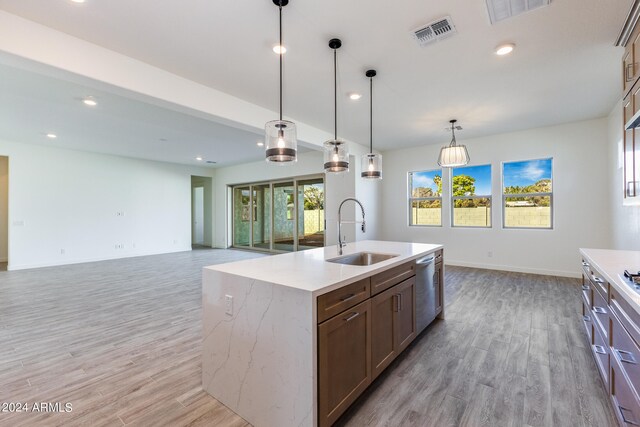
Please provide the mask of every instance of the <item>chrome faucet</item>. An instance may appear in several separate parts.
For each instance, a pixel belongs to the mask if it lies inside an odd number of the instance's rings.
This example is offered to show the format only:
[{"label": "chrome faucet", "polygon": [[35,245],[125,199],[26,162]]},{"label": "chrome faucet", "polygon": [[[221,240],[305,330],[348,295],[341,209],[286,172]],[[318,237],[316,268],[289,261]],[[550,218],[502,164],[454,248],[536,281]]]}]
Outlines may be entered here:
[{"label": "chrome faucet", "polygon": [[362,214],[362,221],[345,221],[344,223],[361,223],[361,229],[364,234],[366,229],[365,224],[365,213],[364,208],[361,202],[354,198],[345,198],[339,206],[338,215],[338,249],[339,255],[343,255],[343,247],[346,246],[346,242],[343,242],[342,238],[341,228],[343,221],[341,219],[341,209],[345,202],[349,201],[353,201],[360,206]]}]

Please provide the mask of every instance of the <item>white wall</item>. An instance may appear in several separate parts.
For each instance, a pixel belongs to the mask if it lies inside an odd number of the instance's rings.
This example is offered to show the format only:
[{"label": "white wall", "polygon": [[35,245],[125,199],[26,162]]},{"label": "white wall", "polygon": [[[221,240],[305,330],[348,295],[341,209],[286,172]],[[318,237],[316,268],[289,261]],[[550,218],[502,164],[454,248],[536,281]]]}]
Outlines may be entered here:
[{"label": "white wall", "polygon": [[[640,207],[638,200],[630,200],[624,203],[623,192],[622,147],[623,129],[623,113],[622,102],[619,102],[614,108],[608,118],[608,163],[610,183],[609,191],[610,197],[612,239],[611,247],[615,249],[630,250],[640,250]],[[634,204],[624,204],[629,202]]]},{"label": "white wall", "polygon": [[[569,276],[579,276],[578,247],[608,247],[610,242],[609,211],[609,185],[607,131],[608,119],[600,119],[474,139],[465,141],[463,132],[458,135],[459,142],[467,145],[473,165],[492,163],[493,225],[492,229],[451,228],[449,222],[450,203],[447,197],[443,198],[443,227],[408,227],[407,172],[437,168],[437,158],[440,147],[435,145],[385,152],[382,217],[382,239],[444,244],[448,264]],[[536,158],[553,157],[554,189],[554,230],[533,230],[501,229],[501,162]],[[449,179],[445,173],[443,179],[447,189]],[[443,144],[449,143],[443,133]]]},{"label": "white wall", "polygon": [[[216,169],[214,184],[215,188],[214,218],[215,224],[215,246],[223,248],[231,245],[231,238],[228,234],[229,224],[227,187],[231,185],[273,180],[307,175],[324,173],[322,152],[314,151],[300,154],[296,163],[291,165],[275,165],[262,161]],[[339,203],[347,197],[357,197],[363,204],[366,210],[367,231],[364,235],[354,224],[347,224],[342,228],[349,241],[378,238],[379,232],[379,193],[375,186],[378,183],[366,182],[360,178],[359,157],[364,148],[356,144],[350,144],[351,164],[349,173],[333,174],[327,174],[325,180],[325,213],[327,225],[326,230],[326,245],[334,245],[337,241],[337,214]],[[344,214],[344,219],[353,220],[356,212],[355,204],[350,203],[343,208]]]},{"label": "white wall", "polygon": [[[212,170],[48,147],[0,141],[0,155],[8,155],[10,160],[9,203],[10,236],[9,243],[9,269],[17,269],[150,254],[190,250],[191,238],[191,175],[212,175]],[[124,248],[116,249],[116,244],[122,244]],[[124,212],[124,216],[118,216],[117,212]]]},{"label": "white wall", "polygon": [[6,157],[0,156],[0,262],[6,262],[8,258],[8,177],[8,158]]}]

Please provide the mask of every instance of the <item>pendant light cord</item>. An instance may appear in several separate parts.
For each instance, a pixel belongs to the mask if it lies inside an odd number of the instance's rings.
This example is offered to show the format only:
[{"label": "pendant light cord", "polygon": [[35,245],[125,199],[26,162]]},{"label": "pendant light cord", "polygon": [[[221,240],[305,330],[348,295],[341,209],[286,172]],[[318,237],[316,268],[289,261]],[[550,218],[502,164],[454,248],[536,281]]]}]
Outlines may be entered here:
[{"label": "pendant light cord", "polygon": [[284,51],[283,53],[282,32],[282,5],[280,2],[279,9],[279,40],[280,45],[279,72],[279,79],[280,87],[279,92],[279,96],[280,122],[283,118],[283,92],[282,88],[283,80],[283,59]]},{"label": "pendant light cord", "polygon": [[451,141],[450,146],[456,146],[456,141],[454,129],[455,122],[451,123],[452,136],[452,140]]},{"label": "pendant light cord", "polygon": [[334,102],[334,140],[337,146],[337,50],[338,49],[334,48]]},{"label": "pendant light cord", "polygon": [[373,77],[371,77],[370,80],[370,153],[373,154],[372,143],[372,139],[373,133],[372,129],[373,125]]}]

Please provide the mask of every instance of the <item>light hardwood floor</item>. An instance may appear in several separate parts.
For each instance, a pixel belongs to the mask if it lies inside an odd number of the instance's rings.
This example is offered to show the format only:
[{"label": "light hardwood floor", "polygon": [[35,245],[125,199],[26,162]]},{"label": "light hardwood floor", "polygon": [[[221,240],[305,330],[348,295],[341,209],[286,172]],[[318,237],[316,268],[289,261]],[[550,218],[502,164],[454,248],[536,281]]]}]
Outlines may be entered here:
[{"label": "light hardwood floor", "polygon": [[[64,414],[0,413],[0,426],[110,425],[169,426],[199,425],[220,426],[245,426],[246,422],[202,391],[200,384],[201,318],[201,268],[206,265],[262,255],[239,251],[199,250],[190,252],[13,272],[0,272],[0,402],[72,402],[73,412]],[[437,321],[383,374],[338,423],[342,425],[491,426],[614,426],[614,419],[579,322],[579,289],[577,280],[451,267],[446,270],[447,321]]]}]

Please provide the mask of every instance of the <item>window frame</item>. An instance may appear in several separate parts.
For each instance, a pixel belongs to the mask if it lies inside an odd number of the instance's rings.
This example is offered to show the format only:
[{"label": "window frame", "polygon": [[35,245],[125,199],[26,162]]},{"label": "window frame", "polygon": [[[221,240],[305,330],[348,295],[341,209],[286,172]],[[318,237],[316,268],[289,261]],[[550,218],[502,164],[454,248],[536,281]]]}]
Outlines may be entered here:
[{"label": "window frame", "polygon": [[[490,163],[487,164],[471,165],[467,165],[454,168],[451,168],[450,175],[451,204],[450,208],[451,222],[451,228],[458,228],[489,229],[493,228],[492,209],[490,212],[490,226],[455,225],[454,217],[455,213],[455,200],[484,199],[489,199],[489,207],[493,208],[492,192],[493,190],[493,165]],[[453,196],[453,187],[454,169],[461,169],[469,167],[480,167],[483,166],[489,166],[491,183],[490,181],[491,194],[487,195],[461,196]]]},{"label": "window frame", "polygon": [[[502,229],[529,230],[554,230],[555,221],[554,214],[554,190],[555,186],[554,181],[554,157],[542,157],[540,158],[526,159],[522,160],[502,161],[501,164],[501,191],[502,195],[501,199],[502,203]],[[505,194],[504,169],[504,165],[507,163],[516,163],[536,161],[540,161],[543,160],[551,160],[551,183],[552,191],[550,192],[515,194]],[[550,197],[550,227],[506,226],[506,198],[531,197]]]},{"label": "window frame", "polygon": [[[443,227],[443,220],[442,216],[443,206],[443,201],[442,192],[444,192],[444,181],[443,183],[441,195],[437,197],[425,197],[413,198],[412,195],[413,174],[425,172],[435,172],[439,171],[441,179],[443,179],[443,169],[434,168],[436,169],[429,169],[413,171],[409,171],[407,174],[408,204],[407,203],[408,211],[408,216],[407,218],[409,227]],[[412,224],[412,202],[431,201],[436,201],[440,200],[440,205],[441,217],[440,224]]]}]

